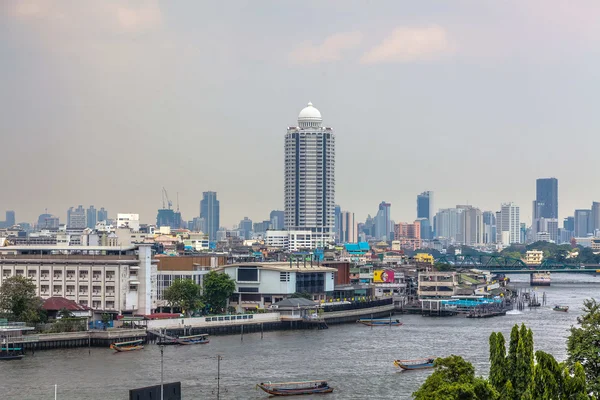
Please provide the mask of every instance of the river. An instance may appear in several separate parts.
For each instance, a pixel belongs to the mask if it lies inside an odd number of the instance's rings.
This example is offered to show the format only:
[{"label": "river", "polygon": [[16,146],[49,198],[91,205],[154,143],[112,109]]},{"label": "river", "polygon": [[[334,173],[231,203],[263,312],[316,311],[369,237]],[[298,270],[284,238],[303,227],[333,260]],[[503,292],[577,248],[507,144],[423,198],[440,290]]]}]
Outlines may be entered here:
[{"label": "river", "polygon": [[[241,336],[212,336],[210,344],[184,347],[168,346],[164,349],[164,382],[181,381],[184,399],[216,399],[217,373],[217,355],[221,355],[221,399],[266,399],[268,394],[255,389],[255,384],[262,381],[282,381],[312,379],[327,379],[336,390],[326,399],[408,399],[432,371],[398,372],[392,364],[393,360],[459,354],[475,365],[477,374],[488,375],[488,339],[491,332],[500,330],[508,340],[511,326],[524,322],[533,330],[536,349],[547,351],[562,361],[566,355],[566,339],[569,327],[575,324],[584,299],[600,294],[600,277],[572,274],[554,274],[551,287],[537,288],[540,300],[542,292],[547,292],[548,305],[539,308],[488,319],[469,319],[457,317],[436,318],[413,315],[399,316],[404,326],[371,328],[356,324],[333,325],[327,330],[265,332],[263,340],[258,333]],[[142,351],[114,354],[110,349],[92,348],[89,355],[87,348],[41,351],[26,356],[23,360],[0,363],[0,399],[54,399],[54,385],[58,384],[58,400],[128,399],[128,389],[160,384],[160,351],[157,345],[149,345]],[[528,275],[511,276],[514,285],[528,287]],[[569,305],[569,313],[551,311],[553,304]]]}]

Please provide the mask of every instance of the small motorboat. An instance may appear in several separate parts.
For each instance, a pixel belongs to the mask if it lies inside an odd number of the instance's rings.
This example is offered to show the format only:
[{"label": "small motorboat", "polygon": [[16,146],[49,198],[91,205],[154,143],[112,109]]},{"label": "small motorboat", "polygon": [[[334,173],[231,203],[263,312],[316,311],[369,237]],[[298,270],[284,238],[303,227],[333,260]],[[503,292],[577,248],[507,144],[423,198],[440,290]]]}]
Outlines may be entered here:
[{"label": "small motorboat", "polygon": [[137,340],[125,342],[116,342],[111,344],[109,347],[117,352],[122,352],[139,350],[144,348],[143,341],[142,339],[138,340]]},{"label": "small motorboat", "polygon": [[24,356],[23,349],[19,347],[2,347],[0,350],[0,361],[4,360],[8,361],[9,360],[19,360],[23,358]]},{"label": "small motorboat", "polygon": [[434,367],[435,358],[431,357],[431,358],[420,359],[410,360],[395,360],[394,365],[404,370],[412,370],[425,369],[429,369]]},{"label": "small motorboat", "polygon": [[327,381],[321,380],[317,380],[313,381],[291,382],[274,383],[268,382],[259,384],[256,386],[273,396],[289,396],[298,395],[321,394],[331,393],[335,389],[328,385]]},{"label": "small motorboat", "polygon": [[554,311],[567,312],[569,308],[570,307],[566,306],[555,305],[553,309]]},{"label": "small motorboat", "polygon": [[367,326],[400,326],[404,324],[397,319],[393,320],[389,318],[381,318],[379,319],[360,319],[356,322]]},{"label": "small motorboat", "polygon": [[208,334],[198,334],[200,335],[186,336],[182,336],[177,338],[176,340],[178,344],[183,345],[205,344],[209,343]]}]

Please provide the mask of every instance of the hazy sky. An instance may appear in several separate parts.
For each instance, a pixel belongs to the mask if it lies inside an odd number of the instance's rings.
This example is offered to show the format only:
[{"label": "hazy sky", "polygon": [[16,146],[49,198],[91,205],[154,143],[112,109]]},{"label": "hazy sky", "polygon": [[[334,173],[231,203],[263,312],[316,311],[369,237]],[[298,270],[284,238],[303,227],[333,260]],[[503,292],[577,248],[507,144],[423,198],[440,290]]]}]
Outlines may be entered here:
[{"label": "hazy sky", "polygon": [[222,225],[233,225],[246,215],[254,220],[268,219],[269,210],[283,208],[283,153],[286,128],[296,123],[298,113],[309,100],[322,112],[324,123],[336,131],[336,202],[362,220],[384,200],[392,203],[392,220],[413,221],[416,215],[416,195],[425,190],[435,191],[435,209],[470,203],[485,210],[498,210],[501,202],[513,201],[521,206],[522,220],[529,221],[537,176],[559,178],[559,211],[561,218],[600,199],[600,111],[600,1],[561,1],[317,1],[29,1],[2,1],[0,5],[0,220],[6,209],[15,209],[18,221],[34,221],[44,209],[65,219],[68,206],[81,204],[107,207],[112,218],[118,212],[139,212],[144,222],[154,222],[163,185],[174,202],[178,191],[183,218],[198,216],[202,191],[218,191]]}]

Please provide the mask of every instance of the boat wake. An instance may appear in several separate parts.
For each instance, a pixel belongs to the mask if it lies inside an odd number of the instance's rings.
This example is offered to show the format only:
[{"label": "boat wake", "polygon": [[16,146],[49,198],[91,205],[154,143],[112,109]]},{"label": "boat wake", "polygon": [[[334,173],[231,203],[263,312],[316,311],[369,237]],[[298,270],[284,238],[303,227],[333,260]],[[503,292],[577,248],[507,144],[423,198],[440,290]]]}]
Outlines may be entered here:
[{"label": "boat wake", "polygon": [[524,314],[521,311],[515,310],[510,310],[505,313],[508,315],[515,315]]}]

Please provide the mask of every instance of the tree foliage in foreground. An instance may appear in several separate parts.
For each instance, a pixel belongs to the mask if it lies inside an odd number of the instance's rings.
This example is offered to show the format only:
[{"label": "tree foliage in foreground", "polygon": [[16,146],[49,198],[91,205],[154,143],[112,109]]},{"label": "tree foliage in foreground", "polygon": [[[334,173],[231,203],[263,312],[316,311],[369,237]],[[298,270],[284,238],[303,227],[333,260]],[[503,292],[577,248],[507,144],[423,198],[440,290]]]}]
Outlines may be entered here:
[{"label": "tree foliage in foreground", "polygon": [[180,308],[185,315],[190,315],[195,311],[204,307],[202,300],[201,286],[196,284],[190,279],[177,279],[164,291],[164,298],[171,306]]},{"label": "tree foliage in foreground", "polygon": [[32,280],[22,276],[14,276],[4,280],[0,288],[0,310],[9,313],[10,318],[17,321],[34,323],[43,322],[46,318],[45,312],[42,308],[42,300],[36,296],[36,285]]},{"label": "tree foliage in foreground", "polygon": [[583,312],[585,313],[577,319],[579,327],[571,327],[570,334],[567,341],[567,348],[568,356],[567,363],[571,368],[575,368],[577,363],[581,364],[585,373],[588,391],[593,394],[596,398],[600,398],[600,304],[594,299],[589,299],[584,301]]},{"label": "tree foliage in foreground", "polygon": [[227,301],[235,291],[235,282],[225,273],[219,273],[215,271],[211,271],[203,277],[203,287],[204,301],[210,308],[211,312],[216,313],[222,313],[226,311]]},{"label": "tree foliage in foreground", "polygon": [[418,390],[412,394],[416,400],[430,400],[434,399],[453,400],[492,400],[499,399],[499,394],[494,388],[486,379],[475,376],[473,365],[459,356],[451,355],[450,357],[444,358],[438,358],[435,362],[435,370]]}]

